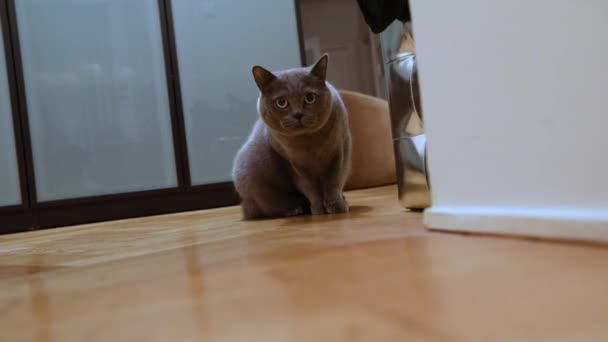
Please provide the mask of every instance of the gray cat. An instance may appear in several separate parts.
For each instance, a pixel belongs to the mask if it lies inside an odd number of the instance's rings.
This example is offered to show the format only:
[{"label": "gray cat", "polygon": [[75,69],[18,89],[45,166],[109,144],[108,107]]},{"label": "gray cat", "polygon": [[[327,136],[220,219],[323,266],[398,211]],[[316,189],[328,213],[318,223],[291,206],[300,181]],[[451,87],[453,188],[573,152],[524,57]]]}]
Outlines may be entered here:
[{"label": "gray cat", "polygon": [[351,166],[351,137],[346,109],[338,91],[325,79],[329,55],[325,54],[314,65],[304,68],[291,69],[273,73],[259,66],[254,66],[252,72],[260,93],[258,100],[258,118],[248,139],[236,155],[233,168],[233,178],[236,189],[240,196],[244,219],[254,219],[292,216],[306,214],[320,215],[348,212],[348,205],[343,195],[343,188]]}]

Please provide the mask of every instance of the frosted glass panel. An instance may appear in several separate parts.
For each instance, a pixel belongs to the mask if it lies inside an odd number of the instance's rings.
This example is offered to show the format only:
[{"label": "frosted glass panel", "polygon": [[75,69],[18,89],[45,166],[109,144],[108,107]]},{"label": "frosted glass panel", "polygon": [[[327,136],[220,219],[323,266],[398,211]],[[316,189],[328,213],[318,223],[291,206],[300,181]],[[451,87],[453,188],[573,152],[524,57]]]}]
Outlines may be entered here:
[{"label": "frosted glass panel", "polygon": [[258,92],[251,74],[251,67],[255,64],[260,64],[272,69],[297,67],[301,64],[299,42],[294,1],[280,0],[221,0],[213,1],[191,0],[172,1],[188,147],[191,175],[193,184],[205,184],[230,180],[230,171],[233,158],[249,132],[256,117],[256,101]]},{"label": "frosted glass panel", "polygon": [[5,55],[3,39],[0,32],[0,206],[16,205],[22,202],[20,190],[17,158],[14,133],[10,98],[9,93]]},{"label": "frosted glass panel", "polygon": [[175,187],[177,183],[158,6],[157,0],[89,0],[85,1],[63,0],[17,0],[16,4],[24,70],[38,199],[42,201]]}]

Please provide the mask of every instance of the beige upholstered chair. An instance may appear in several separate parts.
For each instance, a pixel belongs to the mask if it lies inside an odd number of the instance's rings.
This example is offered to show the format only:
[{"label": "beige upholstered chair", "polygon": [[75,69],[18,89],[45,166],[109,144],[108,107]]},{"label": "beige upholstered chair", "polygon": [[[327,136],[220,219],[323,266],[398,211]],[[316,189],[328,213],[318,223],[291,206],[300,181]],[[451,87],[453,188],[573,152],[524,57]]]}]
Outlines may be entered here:
[{"label": "beige upholstered chair", "polygon": [[352,171],[346,185],[347,190],[394,184],[396,180],[395,161],[392,141],[389,109],[387,101],[374,97],[355,92],[342,90],[340,92],[350,116],[350,126],[353,138]]}]

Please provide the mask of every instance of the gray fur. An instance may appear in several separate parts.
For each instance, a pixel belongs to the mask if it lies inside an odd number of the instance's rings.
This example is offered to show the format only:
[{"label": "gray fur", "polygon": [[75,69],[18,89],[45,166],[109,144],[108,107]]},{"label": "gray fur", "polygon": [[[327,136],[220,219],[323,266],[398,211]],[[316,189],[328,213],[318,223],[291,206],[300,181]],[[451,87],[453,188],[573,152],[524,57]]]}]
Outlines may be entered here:
[{"label": "gray fur", "polygon": [[[236,189],[240,196],[244,219],[284,217],[311,213],[316,215],[348,212],[348,206],[343,195],[343,188],[350,170],[351,158],[351,139],[346,108],[337,90],[325,80],[328,56],[324,55],[313,66],[272,73],[258,66],[254,67],[252,71],[260,92],[258,100],[258,118],[248,139],[236,155],[233,168],[233,178]],[[282,110],[277,104],[278,97],[284,97],[290,104]],[[312,94],[317,98],[312,104],[305,103],[306,94]]]}]

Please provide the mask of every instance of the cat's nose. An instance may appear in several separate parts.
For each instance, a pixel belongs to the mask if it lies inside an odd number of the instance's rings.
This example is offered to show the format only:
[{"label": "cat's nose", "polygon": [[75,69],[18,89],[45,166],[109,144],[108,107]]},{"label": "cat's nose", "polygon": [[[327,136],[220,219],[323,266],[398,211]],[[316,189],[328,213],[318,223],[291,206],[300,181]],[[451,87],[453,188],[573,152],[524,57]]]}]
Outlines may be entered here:
[{"label": "cat's nose", "polygon": [[294,115],[295,118],[299,120],[304,116],[304,113],[298,112],[297,111]]}]

